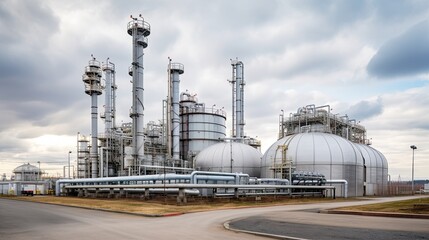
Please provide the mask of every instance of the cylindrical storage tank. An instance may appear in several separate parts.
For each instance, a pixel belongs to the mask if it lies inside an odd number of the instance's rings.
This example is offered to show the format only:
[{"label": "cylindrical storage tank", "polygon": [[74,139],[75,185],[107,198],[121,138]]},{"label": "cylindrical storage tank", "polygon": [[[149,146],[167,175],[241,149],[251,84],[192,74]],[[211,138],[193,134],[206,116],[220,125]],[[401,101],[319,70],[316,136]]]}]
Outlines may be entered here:
[{"label": "cylindrical storage tank", "polygon": [[198,104],[197,105],[186,107],[182,107],[180,116],[181,120],[180,136],[180,148],[181,158],[185,160],[192,160],[193,156],[209,146],[218,143],[226,137],[226,114],[222,109],[205,108],[205,105]]},{"label": "cylindrical storage tank", "polygon": [[[275,176],[275,167],[280,166],[285,159],[292,162],[292,166],[297,171],[308,171],[324,174],[327,180],[347,180],[348,184],[348,196],[363,196],[363,183],[364,169],[362,156],[355,144],[343,138],[333,134],[313,132],[290,135],[285,137],[277,141],[267,150],[262,159],[261,174],[261,178],[278,178],[281,176]],[[344,186],[339,184],[333,184],[336,188],[336,196],[344,196]]]},{"label": "cylindrical storage tank", "polygon": [[222,142],[213,145],[201,151],[195,158],[195,165],[198,170],[206,171],[234,173],[236,172],[249,174],[252,177],[260,177],[260,167],[262,154],[256,149],[246,144],[235,142]]}]

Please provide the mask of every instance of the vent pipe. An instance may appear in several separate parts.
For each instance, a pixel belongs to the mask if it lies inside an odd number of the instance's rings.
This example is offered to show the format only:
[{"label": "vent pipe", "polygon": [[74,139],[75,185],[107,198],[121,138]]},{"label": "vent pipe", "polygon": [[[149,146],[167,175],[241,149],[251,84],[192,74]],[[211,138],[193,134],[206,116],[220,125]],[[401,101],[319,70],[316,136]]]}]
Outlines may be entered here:
[{"label": "vent pipe", "polygon": [[143,99],[144,95],[143,80],[143,56],[144,54],[143,49],[147,47],[148,43],[146,36],[150,35],[150,25],[145,21],[141,15],[137,18],[130,17],[133,19],[127,24],[127,31],[130,36],[132,36],[132,64],[130,68],[129,74],[132,75],[132,108],[130,112],[130,116],[132,119],[132,153],[134,161],[133,165],[137,166],[141,164],[144,157],[144,103]]}]

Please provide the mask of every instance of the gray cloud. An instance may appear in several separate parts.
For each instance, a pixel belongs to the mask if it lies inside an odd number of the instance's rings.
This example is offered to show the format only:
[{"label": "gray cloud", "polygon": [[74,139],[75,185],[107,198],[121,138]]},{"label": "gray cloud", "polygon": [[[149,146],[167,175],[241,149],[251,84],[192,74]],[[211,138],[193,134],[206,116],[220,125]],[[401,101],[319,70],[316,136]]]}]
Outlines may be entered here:
[{"label": "gray cloud", "polygon": [[370,61],[367,67],[368,74],[381,78],[389,78],[399,76],[407,76],[427,72],[429,69],[429,45],[427,44],[429,41],[429,21],[426,20],[417,24],[399,36],[385,43]]},{"label": "gray cloud", "polygon": [[[0,76],[0,110],[2,117],[0,128],[0,145],[0,161],[11,159],[22,161],[63,161],[70,147],[75,145],[75,132],[89,133],[90,99],[83,91],[82,72],[92,53],[102,62],[108,57],[116,64],[117,96],[117,123],[130,121],[131,85],[127,70],[131,62],[131,39],[126,32],[129,15],[142,13],[153,29],[145,53],[145,122],[152,120],[156,121],[162,116],[161,101],[166,96],[167,80],[166,70],[168,56],[185,65],[185,73],[181,77],[181,90],[187,89],[198,94],[199,100],[210,106],[214,104],[225,109],[230,116],[231,101],[230,86],[226,80],[231,77],[230,58],[237,57],[245,63],[246,132],[251,136],[260,136],[264,146],[268,146],[276,139],[278,115],[281,108],[287,113],[296,111],[299,106],[313,103],[317,105],[330,104],[337,110],[347,109],[351,102],[358,102],[345,112],[357,120],[366,119],[372,128],[395,129],[400,121],[403,128],[413,119],[421,119],[412,125],[427,128],[428,116],[421,117],[423,107],[407,107],[411,101],[419,105],[426,104],[409,96],[388,104],[386,92],[393,91],[379,82],[378,90],[365,91],[369,79],[363,70],[374,51],[382,43],[427,17],[428,1],[354,1],[350,2],[307,0],[293,2],[277,0],[259,1],[236,0],[200,1],[191,0],[171,1],[150,1],[130,0],[125,3],[117,1],[54,0],[36,1],[29,0],[17,1],[0,1]],[[403,109],[419,109],[419,113],[408,111],[402,120],[395,114]],[[60,146],[43,147],[49,141],[61,142]],[[99,99],[99,113],[103,110],[104,94]],[[429,99],[423,90],[418,98]],[[421,37],[421,33],[414,33],[409,38]],[[359,76],[356,81],[350,81],[355,75]],[[100,131],[104,123],[99,120]]]},{"label": "gray cloud", "polygon": [[8,45],[8,47],[14,47],[19,46],[18,48],[25,47],[23,48],[32,47],[42,47],[43,42],[45,44],[51,34],[57,31],[59,26],[58,25],[59,19],[55,17],[52,10],[47,6],[45,1],[21,1],[5,0],[0,3],[0,41],[4,47],[4,45]]},{"label": "gray cloud", "polygon": [[358,120],[363,120],[371,118],[380,115],[383,111],[383,106],[382,99],[383,98],[379,97],[375,100],[371,101],[364,100],[357,103],[351,106],[346,112],[350,118],[352,118]]}]

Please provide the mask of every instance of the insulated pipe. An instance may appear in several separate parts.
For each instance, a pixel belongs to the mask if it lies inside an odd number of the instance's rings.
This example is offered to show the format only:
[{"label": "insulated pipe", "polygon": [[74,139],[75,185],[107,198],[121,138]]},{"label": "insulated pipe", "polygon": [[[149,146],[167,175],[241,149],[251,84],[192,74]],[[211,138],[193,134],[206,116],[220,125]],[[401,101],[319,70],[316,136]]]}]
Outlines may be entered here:
[{"label": "insulated pipe", "polygon": [[189,180],[190,182],[190,175],[166,174],[164,174],[159,175],[150,175],[134,176],[112,177],[95,178],[77,179],[72,180],[68,179],[61,179],[56,181],[56,187],[55,185],[56,192],[56,196],[60,196],[61,185],[63,184],[78,183],[90,183],[94,185],[96,185],[96,183],[106,183],[108,182],[118,184],[122,181],[156,181],[163,180],[161,181],[168,180]]},{"label": "insulated pipe", "polygon": [[234,176],[235,178],[235,183],[238,184],[239,184],[240,177],[249,177],[249,175],[248,174],[238,173],[228,173],[218,172],[200,171],[193,171],[191,174],[191,183],[197,183],[196,175],[208,175],[225,176]]},{"label": "insulated pipe", "polygon": [[96,185],[99,183],[112,183],[112,186],[119,184],[123,181],[169,181],[173,180],[178,181],[189,181],[190,183],[194,183],[199,179],[204,180],[208,180],[229,181],[234,180],[237,185],[239,182],[239,177],[249,177],[249,174],[236,173],[230,174],[232,173],[208,172],[199,171],[195,171],[191,174],[169,174],[149,175],[133,176],[111,177],[94,178],[78,179],[61,179],[56,181],[56,195],[59,196],[60,195],[61,185],[66,184],[75,183],[83,183],[87,184]]},{"label": "insulated pipe", "polygon": [[344,184],[344,198],[347,198],[348,196],[348,181],[344,179],[338,179],[334,180],[326,180],[326,183],[329,184]]},{"label": "insulated pipe", "polygon": [[177,63],[170,63],[169,66],[171,76],[170,78],[172,82],[171,87],[172,85],[172,110],[171,114],[172,128],[172,156],[173,160],[179,160],[180,156],[180,120],[179,111],[180,93],[179,88],[180,80],[179,75],[184,73],[184,68],[183,64]]},{"label": "insulated pipe", "polygon": [[274,185],[282,185],[282,184],[286,185],[290,185],[290,181],[287,179],[270,178],[259,178],[256,180],[257,184],[268,184],[272,182],[276,184]]},{"label": "insulated pipe", "polygon": [[[162,174],[160,175],[129,176],[121,177],[98,178],[96,179],[89,178],[85,179],[63,179],[57,180],[55,188],[56,192],[56,197],[60,195],[62,186],[65,184],[73,184],[78,186],[83,185],[101,186],[105,187],[109,186],[115,187],[124,186],[124,181],[135,181],[133,182],[141,181],[152,182],[149,184],[156,188],[162,188],[162,184],[156,184],[156,181],[179,181],[179,183],[166,185],[170,188],[174,185],[178,188],[183,187],[195,188],[208,186],[211,188],[227,188],[232,187],[237,188],[250,189],[279,188],[284,188],[285,184],[277,185],[272,185],[262,184],[258,185],[238,184],[233,185],[229,184],[202,184],[182,183],[187,181],[190,182],[192,181],[191,175],[173,174]],[[214,173],[210,176],[204,175],[198,176],[198,179],[210,178],[210,180],[229,181],[234,179],[234,175],[239,178],[242,177],[248,177],[248,174],[236,173],[238,174],[208,172],[198,172],[201,173]],[[310,189],[319,188],[322,186],[296,186],[288,185],[287,188],[291,189],[303,188]],[[324,189],[335,189],[335,187],[329,186]],[[216,178],[215,174],[218,174]],[[224,176],[229,175],[231,176]]]},{"label": "insulated pipe", "polygon": [[132,132],[133,138],[132,142],[134,163],[136,165],[140,164],[144,157],[144,103],[143,96],[144,98],[143,77],[143,56],[144,54],[143,49],[147,47],[147,36],[150,35],[150,26],[140,15],[139,18],[131,18],[134,19],[127,24],[127,33],[132,36],[132,85],[132,109],[130,115],[132,119]]},{"label": "insulated pipe", "polygon": [[221,181],[234,181],[234,185],[235,184],[236,176],[223,176],[205,175],[196,175],[194,178],[197,183],[199,179],[200,180],[204,180]]},{"label": "insulated pipe", "polygon": [[[179,188],[166,188],[168,189],[160,188],[150,188],[149,191],[151,193],[161,193],[174,194],[178,194],[179,192]],[[197,189],[185,189],[184,191],[186,195],[200,195],[200,191]],[[145,190],[140,189],[124,189],[125,191],[130,192],[141,192]]]}]

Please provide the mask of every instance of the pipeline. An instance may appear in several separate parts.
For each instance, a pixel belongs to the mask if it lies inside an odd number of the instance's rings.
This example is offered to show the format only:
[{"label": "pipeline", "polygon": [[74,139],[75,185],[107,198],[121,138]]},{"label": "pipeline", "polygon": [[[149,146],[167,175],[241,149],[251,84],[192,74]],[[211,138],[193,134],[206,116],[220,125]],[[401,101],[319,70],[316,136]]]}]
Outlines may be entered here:
[{"label": "pipeline", "polygon": [[290,185],[289,180],[287,179],[270,178],[269,178],[260,178],[256,179],[256,184],[272,184],[273,182],[273,185]]},{"label": "pipeline", "polygon": [[195,171],[191,173],[191,184],[197,184],[197,181],[196,176],[199,175],[206,175],[225,176],[234,176],[235,178],[235,184],[237,184],[237,186],[240,182],[240,178],[244,177],[249,178],[249,176],[248,174],[238,173],[227,173],[217,172],[199,171]]},{"label": "pipeline", "polygon": [[109,183],[113,185],[121,182],[122,181],[150,181],[179,180],[190,181],[190,174],[185,175],[173,174],[162,174],[158,175],[146,175],[134,176],[112,177],[95,178],[77,179],[72,180],[68,179],[61,179],[56,181],[56,196],[60,196],[61,184],[71,184],[75,183],[85,184],[89,183],[93,185],[96,185],[100,183]]},{"label": "pipeline", "polygon": [[162,182],[174,180],[175,181],[191,183],[196,183],[200,180],[225,181],[234,181],[234,184],[239,184],[241,178],[249,178],[249,174],[237,173],[229,173],[213,172],[195,171],[190,174],[169,174],[147,175],[133,176],[111,177],[94,178],[76,179],[63,179],[57,180],[55,188],[56,192],[56,196],[60,196],[62,185],[67,184],[84,184],[97,185],[101,183],[108,183],[113,185],[119,184],[123,181],[142,181],[151,182],[162,181]]},{"label": "pipeline", "polygon": [[348,196],[348,181],[344,179],[338,179],[334,180],[326,180],[326,183],[329,184],[344,184],[344,198],[347,198]]}]

